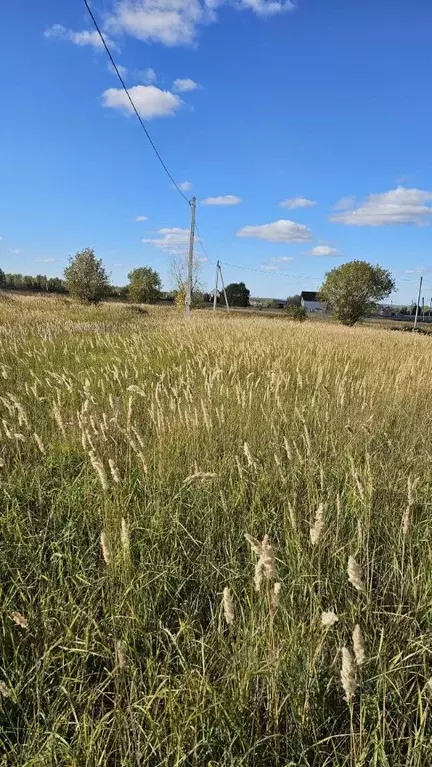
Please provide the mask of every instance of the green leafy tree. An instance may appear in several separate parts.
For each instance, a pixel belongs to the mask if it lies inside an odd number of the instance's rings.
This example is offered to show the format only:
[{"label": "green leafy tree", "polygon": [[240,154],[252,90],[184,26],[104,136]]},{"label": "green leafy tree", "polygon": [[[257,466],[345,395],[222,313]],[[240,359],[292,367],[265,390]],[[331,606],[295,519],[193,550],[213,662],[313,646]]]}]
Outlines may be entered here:
[{"label": "green leafy tree", "polygon": [[286,308],[286,313],[289,318],[295,321],[299,322],[303,322],[308,319],[308,314],[305,308],[300,305],[296,304],[288,304]]},{"label": "green leafy tree", "polygon": [[133,269],[128,275],[129,282],[128,291],[128,296],[130,302],[137,303],[153,303],[159,298],[161,289],[161,280],[159,274],[148,266]]},{"label": "green leafy tree", "polygon": [[231,306],[235,306],[246,307],[249,305],[250,291],[243,282],[238,283],[231,283],[226,287],[226,291],[228,302]]},{"label": "green leafy tree", "polygon": [[69,266],[65,269],[64,273],[68,289],[71,296],[84,302],[97,304],[110,293],[110,283],[108,275],[103,265],[102,260],[95,257],[94,250],[90,248],[86,248],[69,259]]},{"label": "green leafy tree", "polygon": [[301,298],[300,294],[296,294],[288,297],[286,301],[286,308],[290,307],[291,306],[295,306],[300,307],[301,305]]},{"label": "green leafy tree", "polygon": [[2,269],[0,267],[0,289],[2,289],[6,287],[6,276]]},{"label": "green leafy tree", "polygon": [[365,261],[353,260],[333,269],[325,275],[325,280],[319,292],[320,300],[327,302],[330,306],[334,314],[342,324],[352,326],[375,307],[376,303],[389,295],[395,288],[395,283],[390,272],[379,266],[374,266]]}]

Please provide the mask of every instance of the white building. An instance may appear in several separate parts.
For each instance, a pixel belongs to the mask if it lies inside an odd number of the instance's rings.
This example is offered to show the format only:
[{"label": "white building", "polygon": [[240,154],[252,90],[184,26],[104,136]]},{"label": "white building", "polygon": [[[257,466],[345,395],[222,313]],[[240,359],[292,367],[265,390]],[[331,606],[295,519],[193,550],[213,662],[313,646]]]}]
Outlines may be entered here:
[{"label": "white building", "polygon": [[301,306],[305,308],[309,312],[320,312],[322,313],[326,311],[327,307],[326,303],[319,301],[317,293],[312,291],[303,291],[301,294]]}]

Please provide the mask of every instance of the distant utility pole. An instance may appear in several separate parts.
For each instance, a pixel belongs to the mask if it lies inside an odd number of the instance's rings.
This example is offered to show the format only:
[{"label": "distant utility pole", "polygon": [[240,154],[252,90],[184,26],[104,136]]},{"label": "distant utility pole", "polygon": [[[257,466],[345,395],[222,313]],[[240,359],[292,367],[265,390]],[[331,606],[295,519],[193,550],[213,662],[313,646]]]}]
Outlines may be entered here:
[{"label": "distant utility pole", "polygon": [[416,308],[414,325],[413,330],[416,330],[418,321],[419,306],[421,298],[421,294],[423,278],[422,275],[420,278],[418,295]]},{"label": "distant utility pole", "polygon": [[219,268],[220,268],[219,264],[219,260],[218,259],[216,266],[216,274],[215,285],[213,301],[213,311],[216,311],[217,305],[218,282],[219,276]]},{"label": "distant utility pole", "polygon": [[196,198],[193,196],[190,202],[191,212],[190,241],[189,244],[188,269],[187,285],[186,296],[186,318],[190,319],[191,315],[192,297],[193,267],[194,244],[195,228],[196,202]]}]

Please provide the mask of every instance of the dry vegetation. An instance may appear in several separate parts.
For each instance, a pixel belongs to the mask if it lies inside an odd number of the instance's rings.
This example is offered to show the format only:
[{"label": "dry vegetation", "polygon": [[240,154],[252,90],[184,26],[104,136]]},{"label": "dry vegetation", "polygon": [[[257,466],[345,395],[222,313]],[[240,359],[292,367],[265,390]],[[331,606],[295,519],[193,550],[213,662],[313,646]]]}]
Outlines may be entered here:
[{"label": "dry vegetation", "polygon": [[348,766],[427,767],[432,761],[430,720],[432,631],[431,490],[432,368],[431,341],[424,337],[316,324],[300,326],[285,320],[197,313],[189,326],[172,311],[152,309],[144,315],[123,306],[86,309],[62,300],[12,299],[0,303],[1,551],[0,737],[3,767],[189,766],[334,767]]}]

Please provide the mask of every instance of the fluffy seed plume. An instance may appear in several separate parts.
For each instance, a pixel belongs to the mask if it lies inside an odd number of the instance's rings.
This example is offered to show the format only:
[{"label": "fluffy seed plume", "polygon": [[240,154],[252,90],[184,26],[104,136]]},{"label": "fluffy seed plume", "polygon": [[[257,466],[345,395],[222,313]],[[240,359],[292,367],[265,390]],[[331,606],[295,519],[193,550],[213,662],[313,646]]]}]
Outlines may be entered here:
[{"label": "fluffy seed plume", "polygon": [[273,591],[271,593],[271,611],[273,615],[276,611],[279,605],[281,589],[281,583],[279,582],[275,582],[273,587]]},{"label": "fluffy seed plume", "polygon": [[12,693],[11,692],[11,691],[3,681],[0,681],[0,695],[5,698],[10,697]]},{"label": "fluffy seed plume", "polygon": [[117,640],[115,646],[116,661],[118,669],[122,669],[126,667],[126,656],[124,643],[120,640]]},{"label": "fluffy seed plume", "polygon": [[121,523],[121,542],[124,559],[128,559],[130,556],[130,540],[129,529],[126,521],[122,516]]},{"label": "fluffy seed plume", "polygon": [[28,629],[29,628],[27,619],[21,614],[19,612],[15,611],[10,614],[10,616],[11,620],[17,625],[24,629]]},{"label": "fluffy seed plume", "polygon": [[252,550],[253,551],[259,556],[263,555],[262,554],[262,546],[259,540],[250,535],[246,533],[245,536],[246,539],[250,545]]},{"label": "fluffy seed plume", "polygon": [[348,562],[348,566],[347,570],[349,582],[353,585],[355,589],[361,592],[365,591],[365,586],[362,577],[362,573],[360,567],[353,556],[349,556]]},{"label": "fluffy seed plume", "polygon": [[103,530],[100,536],[100,541],[102,550],[103,558],[106,564],[110,566],[111,560],[111,556],[107,537],[105,532]]},{"label": "fluffy seed plume", "polygon": [[276,573],[275,556],[274,551],[271,545],[270,546],[268,535],[266,534],[263,539],[261,546],[262,546],[262,552],[261,556],[263,564],[264,573],[267,580],[271,580],[276,578]]},{"label": "fluffy seed plume", "polygon": [[313,526],[311,526],[310,531],[310,537],[312,545],[316,545],[319,541],[324,528],[324,504],[320,503],[317,509]]},{"label": "fluffy seed plume", "polygon": [[354,629],[353,634],[353,646],[355,659],[358,666],[360,666],[364,663],[365,659],[365,648],[360,626],[357,624]]},{"label": "fluffy seed plume", "polygon": [[321,625],[327,628],[332,627],[339,620],[337,615],[332,611],[324,611],[321,615]]},{"label": "fluffy seed plume", "polygon": [[354,661],[350,651],[346,647],[342,647],[342,656],[341,679],[343,689],[345,693],[345,700],[350,706],[355,696],[356,684]]},{"label": "fluffy seed plume", "polygon": [[112,458],[111,460],[111,457],[108,461],[112,477],[115,483],[120,483],[120,476],[119,471]]},{"label": "fluffy seed plume", "polygon": [[98,475],[101,485],[104,491],[107,491],[109,487],[108,479],[102,462],[97,457],[94,451],[90,451],[89,454],[90,460],[94,469]]},{"label": "fluffy seed plume", "polygon": [[261,589],[264,573],[263,562],[260,557],[255,566],[254,579],[253,578],[254,584],[255,592],[259,593]]},{"label": "fluffy seed plume", "polygon": [[223,608],[225,620],[228,625],[232,625],[234,621],[234,606],[233,601],[229,587],[225,587],[223,593]]},{"label": "fluffy seed plume", "polygon": [[42,441],[38,434],[35,432],[33,435],[33,436],[40,451],[43,455],[47,452],[46,451]]},{"label": "fluffy seed plume", "polygon": [[407,536],[410,530],[412,525],[413,507],[411,504],[408,504],[402,518],[402,534],[405,538]]},{"label": "fluffy seed plume", "polygon": [[249,444],[245,441],[243,448],[247,461],[249,467],[252,468],[256,466],[256,462],[252,454]]}]

